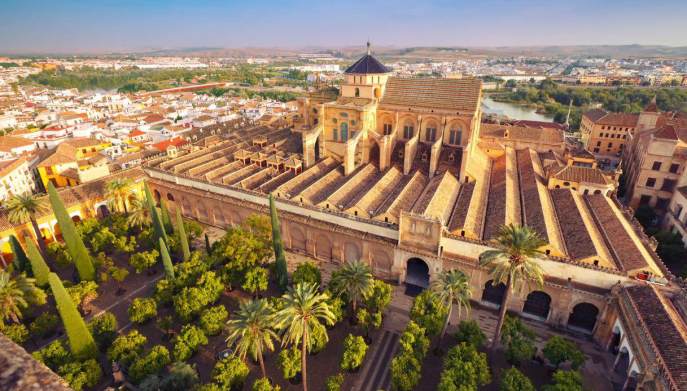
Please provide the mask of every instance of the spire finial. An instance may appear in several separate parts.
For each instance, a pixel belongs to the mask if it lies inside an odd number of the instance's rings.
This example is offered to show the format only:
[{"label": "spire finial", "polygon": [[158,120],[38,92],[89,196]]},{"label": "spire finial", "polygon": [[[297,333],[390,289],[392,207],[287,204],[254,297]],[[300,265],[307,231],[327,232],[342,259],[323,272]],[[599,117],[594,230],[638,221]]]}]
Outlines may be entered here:
[{"label": "spire finial", "polygon": [[368,38],[367,45],[367,55],[370,55],[371,53],[371,44]]}]

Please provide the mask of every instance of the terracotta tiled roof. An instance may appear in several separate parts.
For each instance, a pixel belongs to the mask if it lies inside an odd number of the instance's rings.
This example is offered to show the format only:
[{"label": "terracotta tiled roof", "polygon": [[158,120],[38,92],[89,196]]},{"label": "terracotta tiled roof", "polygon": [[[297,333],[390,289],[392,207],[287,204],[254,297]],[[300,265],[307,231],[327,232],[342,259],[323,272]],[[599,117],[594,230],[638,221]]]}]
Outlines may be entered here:
[{"label": "terracotta tiled roof", "polygon": [[97,139],[89,138],[83,137],[85,138],[75,138],[67,140],[59,145],[68,145],[72,146],[76,148],[81,148],[95,146],[102,144],[103,142]]},{"label": "terracotta tiled roof", "polygon": [[643,327],[644,331],[651,339],[651,345],[655,351],[661,358],[658,362],[665,368],[666,379],[675,390],[687,390],[687,330],[684,322],[668,299],[651,286],[640,285],[625,288]]},{"label": "terracotta tiled roof", "polygon": [[27,146],[34,144],[33,143],[21,137],[16,137],[8,135],[0,137],[0,151],[8,152],[12,149]]},{"label": "terracotta tiled roof", "polygon": [[11,172],[21,165],[26,162],[26,159],[23,157],[17,159],[4,161],[0,162],[0,177],[3,177]]},{"label": "terracotta tiled roof", "polygon": [[596,194],[583,196],[598,226],[611,250],[619,269],[626,272],[636,271],[646,269],[648,265],[641,252],[624,226],[609,204],[609,200],[603,195]]},{"label": "terracotta tiled roof", "polygon": [[524,127],[535,128],[549,128],[561,130],[565,130],[565,125],[553,122],[536,121],[526,120],[518,120],[512,122],[512,125]]},{"label": "terracotta tiled roof", "polygon": [[622,113],[608,113],[600,119],[594,122],[599,125],[605,125],[627,127],[636,127],[638,119],[638,114]]},{"label": "terracotta tiled roof", "polygon": [[583,220],[580,212],[574,200],[570,189],[552,189],[550,192],[556,214],[560,222],[559,226],[564,239],[567,252],[571,259],[575,260],[587,258],[596,254],[591,238]]},{"label": "terracotta tiled roof", "polygon": [[564,142],[564,132],[558,129],[548,128],[535,128],[515,126],[506,126],[505,129],[506,133],[504,137],[508,140],[527,141],[532,141],[550,143],[560,143]]},{"label": "terracotta tiled roof", "polygon": [[670,140],[678,140],[678,135],[674,126],[670,125],[666,125],[659,128],[653,133],[656,138],[660,138]]},{"label": "terracotta tiled roof", "polygon": [[53,153],[45,159],[38,164],[38,167],[48,167],[60,164],[63,164],[77,161],[76,154],[76,148],[69,144],[62,142],[64,143],[59,144]]},{"label": "terracotta tiled roof", "polygon": [[592,122],[596,122],[607,114],[607,113],[609,113],[602,109],[593,109],[584,113],[583,116],[589,118]]},{"label": "terracotta tiled roof", "polygon": [[599,169],[595,168],[575,166],[568,165],[559,170],[551,173],[551,177],[564,181],[573,182],[591,183],[605,185],[609,183],[606,178]]},{"label": "terracotta tiled roof", "polygon": [[478,109],[481,87],[481,80],[469,78],[461,79],[415,78],[411,79],[397,78],[389,78],[386,85],[385,91],[380,103],[382,105],[392,105],[412,107],[418,107],[473,112]]}]

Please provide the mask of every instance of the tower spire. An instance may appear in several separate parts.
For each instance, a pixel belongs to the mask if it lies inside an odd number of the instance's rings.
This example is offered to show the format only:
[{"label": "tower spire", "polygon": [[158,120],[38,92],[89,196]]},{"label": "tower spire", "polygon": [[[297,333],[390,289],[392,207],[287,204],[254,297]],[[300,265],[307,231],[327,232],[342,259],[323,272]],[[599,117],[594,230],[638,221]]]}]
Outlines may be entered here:
[{"label": "tower spire", "polygon": [[371,44],[368,38],[367,45],[367,55],[370,55],[371,53]]}]

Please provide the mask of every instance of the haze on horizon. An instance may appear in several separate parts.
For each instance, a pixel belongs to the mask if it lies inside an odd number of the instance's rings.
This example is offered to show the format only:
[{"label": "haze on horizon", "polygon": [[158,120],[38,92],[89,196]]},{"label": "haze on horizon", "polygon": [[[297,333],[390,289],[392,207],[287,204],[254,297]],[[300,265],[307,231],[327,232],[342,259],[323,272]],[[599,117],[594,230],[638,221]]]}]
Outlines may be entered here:
[{"label": "haze on horizon", "polygon": [[471,47],[577,45],[624,45],[629,44],[687,46],[687,0],[657,0],[649,2],[638,0],[445,0],[407,1],[359,0],[314,2],[301,0],[236,1],[220,0],[127,0],[79,1],[3,0],[0,4],[3,21],[0,25],[0,53],[12,54],[125,52],[196,47],[238,48],[247,47],[338,47],[363,44],[368,39],[381,46],[448,46]]}]

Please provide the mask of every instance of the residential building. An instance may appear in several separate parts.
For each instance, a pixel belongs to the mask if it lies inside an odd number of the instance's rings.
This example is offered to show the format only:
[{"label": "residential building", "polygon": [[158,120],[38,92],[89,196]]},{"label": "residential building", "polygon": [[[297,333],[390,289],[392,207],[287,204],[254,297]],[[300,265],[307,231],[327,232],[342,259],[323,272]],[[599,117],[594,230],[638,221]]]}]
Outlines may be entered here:
[{"label": "residential building", "polygon": [[46,158],[37,165],[38,173],[45,188],[50,181],[56,187],[75,186],[79,184],[94,180],[109,174],[109,168],[107,164],[107,159],[99,153],[112,145],[110,143],[101,140],[85,138],[71,139],[62,143]]},{"label": "residential building", "polygon": [[0,203],[16,195],[32,194],[36,189],[36,184],[28,160],[24,157],[20,157],[19,159],[0,161]]}]

